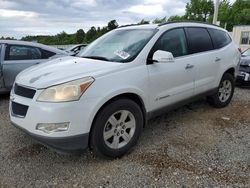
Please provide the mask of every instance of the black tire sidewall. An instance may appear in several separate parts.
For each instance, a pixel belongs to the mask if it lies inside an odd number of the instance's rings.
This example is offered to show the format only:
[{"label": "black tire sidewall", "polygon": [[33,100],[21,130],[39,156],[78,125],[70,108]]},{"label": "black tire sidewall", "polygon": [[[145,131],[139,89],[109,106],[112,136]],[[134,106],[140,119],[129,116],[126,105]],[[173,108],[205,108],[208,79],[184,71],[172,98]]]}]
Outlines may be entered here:
[{"label": "black tire sidewall", "polygon": [[[131,100],[127,99],[119,99],[107,105],[98,113],[94,122],[92,131],[91,136],[91,145],[95,152],[99,155],[105,156],[111,158],[115,158],[120,157],[129,151],[136,143],[139,138],[140,135],[143,127],[143,116],[142,112],[140,108],[136,103]],[[109,117],[116,112],[122,110],[126,110],[130,112],[134,115],[136,123],[135,133],[129,143],[123,147],[119,149],[113,149],[107,146],[104,140],[103,135],[103,130],[106,123]]]}]

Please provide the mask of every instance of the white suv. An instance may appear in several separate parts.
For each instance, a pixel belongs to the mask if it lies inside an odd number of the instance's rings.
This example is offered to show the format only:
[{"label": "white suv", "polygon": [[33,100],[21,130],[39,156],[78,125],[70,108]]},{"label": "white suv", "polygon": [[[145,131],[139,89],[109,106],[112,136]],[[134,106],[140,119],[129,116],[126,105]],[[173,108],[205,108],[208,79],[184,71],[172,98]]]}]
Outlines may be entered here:
[{"label": "white suv", "polygon": [[108,157],[119,157],[125,154],[131,147],[135,145],[148,119],[165,111],[201,97],[207,96],[210,103],[220,108],[228,105],[234,93],[234,82],[240,57],[240,53],[227,32],[217,26],[198,23],[180,22],[178,23],[168,23],[160,25],[142,25],[121,27],[106,34],[87,47],[80,57],[66,57],[51,61],[47,63],[29,68],[18,75],[12,90],[10,98],[10,117],[13,124],[29,134],[40,142],[58,151],[67,152],[77,151],[90,147],[97,154]]}]

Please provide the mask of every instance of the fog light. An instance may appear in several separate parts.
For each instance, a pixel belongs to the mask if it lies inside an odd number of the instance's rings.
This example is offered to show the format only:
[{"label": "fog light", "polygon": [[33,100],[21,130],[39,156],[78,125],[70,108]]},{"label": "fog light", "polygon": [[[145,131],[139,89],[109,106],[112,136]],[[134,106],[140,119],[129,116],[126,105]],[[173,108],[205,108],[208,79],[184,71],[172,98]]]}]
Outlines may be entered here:
[{"label": "fog light", "polygon": [[57,132],[67,131],[69,127],[69,123],[67,122],[63,123],[41,123],[37,124],[36,129],[44,132],[50,134],[48,133]]}]

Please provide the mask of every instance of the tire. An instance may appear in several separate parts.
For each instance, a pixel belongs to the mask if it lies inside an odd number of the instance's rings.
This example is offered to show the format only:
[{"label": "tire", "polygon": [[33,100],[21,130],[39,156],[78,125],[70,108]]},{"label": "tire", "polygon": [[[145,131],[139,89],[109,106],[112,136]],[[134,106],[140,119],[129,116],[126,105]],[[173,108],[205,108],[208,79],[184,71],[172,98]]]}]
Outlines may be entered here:
[{"label": "tire", "polygon": [[219,86],[217,89],[216,93],[210,96],[208,96],[208,102],[213,106],[217,108],[222,108],[227,106],[230,102],[233,96],[235,87],[235,81],[233,75],[229,74],[230,73],[225,73],[222,78],[220,82]]},{"label": "tire", "polygon": [[123,98],[114,101],[104,106],[101,110],[97,115],[92,128],[90,141],[91,147],[96,155],[101,157],[112,158],[117,158],[121,157],[129,151],[137,142],[143,128],[143,114],[138,104],[128,99]]}]

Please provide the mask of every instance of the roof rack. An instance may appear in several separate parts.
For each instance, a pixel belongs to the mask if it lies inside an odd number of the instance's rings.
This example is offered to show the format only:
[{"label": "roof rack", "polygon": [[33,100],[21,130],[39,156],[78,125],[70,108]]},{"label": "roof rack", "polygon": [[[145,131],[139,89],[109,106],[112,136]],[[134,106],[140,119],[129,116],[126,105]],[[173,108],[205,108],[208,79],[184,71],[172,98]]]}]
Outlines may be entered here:
[{"label": "roof rack", "polygon": [[166,22],[161,24],[158,24],[159,27],[165,25],[176,23],[193,23],[204,24],[213,26],[220,27],[221,29],[221,27],[217,25],[204,22],[200,21],[174,21],[170,22]]},{"label": "roof rack", "polygon": [[120,28],[132,26],[147,25],[148,24],[126,24],[128,25],[124,25],[117,27]]}]

